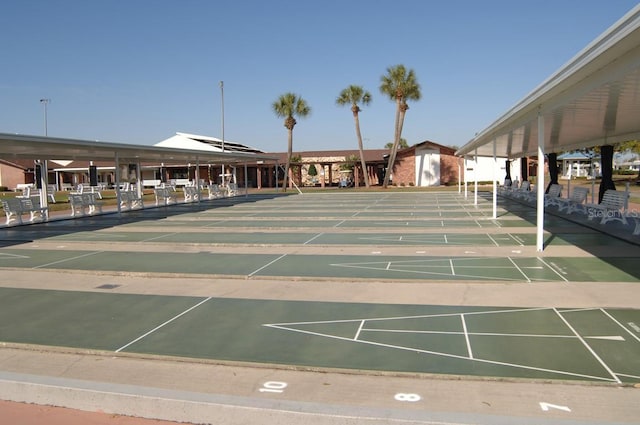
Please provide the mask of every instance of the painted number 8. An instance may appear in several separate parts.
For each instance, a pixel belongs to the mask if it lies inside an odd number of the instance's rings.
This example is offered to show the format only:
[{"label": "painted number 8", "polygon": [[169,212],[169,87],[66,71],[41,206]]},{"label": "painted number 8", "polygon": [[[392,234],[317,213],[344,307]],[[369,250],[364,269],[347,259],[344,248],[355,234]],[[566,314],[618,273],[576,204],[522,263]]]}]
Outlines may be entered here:
[{"label": "painted number 8", "polygon": [[397,393],[394,397],[396,401],[412,402],[416,402],[421,400],[421,399],[420,395],[412,393]]}]

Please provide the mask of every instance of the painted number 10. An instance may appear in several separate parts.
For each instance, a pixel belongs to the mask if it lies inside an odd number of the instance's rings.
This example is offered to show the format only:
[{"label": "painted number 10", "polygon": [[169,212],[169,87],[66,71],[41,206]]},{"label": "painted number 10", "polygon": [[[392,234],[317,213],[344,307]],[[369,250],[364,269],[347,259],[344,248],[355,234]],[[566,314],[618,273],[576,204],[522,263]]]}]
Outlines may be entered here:
[{"label": "painted number 10", "polygon": [[283,393],[284,389],[289,385],[285,382],[275,381],[268,381],[263,384],[263,387],[259,389],[260,392],[281,393]]}]

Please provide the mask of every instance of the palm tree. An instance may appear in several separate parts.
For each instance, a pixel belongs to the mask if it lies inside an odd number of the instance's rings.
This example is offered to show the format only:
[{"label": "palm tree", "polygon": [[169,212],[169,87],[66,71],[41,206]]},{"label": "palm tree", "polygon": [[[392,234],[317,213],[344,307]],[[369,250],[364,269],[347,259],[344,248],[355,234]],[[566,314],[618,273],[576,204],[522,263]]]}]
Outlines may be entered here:
[{"label": "palm tree", "polygon": [[390,154],[389,161],[383,184],[384,189],[388,186],[396,155],[400,141],[405,114],[409,107],[407,103],[408,100],[419,100],[421,97],[420,86],[417,81],[414,70],[408,70],[402,65],[398,65],[387,68],[387,74],[382,76],[380,90],[382,94],[386,94],[391,100],[396,102],[397,107],[396,111],[394,143]]},{"label": "palm tree", "polygon": [[283,184],[283,190],[286,190],[288,177],[292,154],[293,138],[293,129],[297,122],[294,116],[303,118],[309,115],[311,110],[306,101],[296,94],[288,92],[282,95],[272,104],[273,110],[277,116],[284,119],[284,125],[288,131],[288,148],[284,179]]},{"label": "palm tree", "polygon": [[[400,139],[399,148],[400,148],[404,149],[409,147],[408,142],[403,138]],[[385,144],[384,148],[391,150],[393,148],[394,142],[390,142],[386,144]]]},{"label": "palm tree", "polygon": [[366,187],[369,188],[370,186],[366,164],[364,157],[364,153],[362,139],[359,122],[359,113],[361,110],[358,105],[359,102],[365,105],[369,104],[372,98],[371,94],[362,87],[354,85],[350,85],[350,86],[342,90],[335,102],[340,106],[351,105],[351,111],[352,111],[355,123],[362,170],[363,170],[364,178]]}]

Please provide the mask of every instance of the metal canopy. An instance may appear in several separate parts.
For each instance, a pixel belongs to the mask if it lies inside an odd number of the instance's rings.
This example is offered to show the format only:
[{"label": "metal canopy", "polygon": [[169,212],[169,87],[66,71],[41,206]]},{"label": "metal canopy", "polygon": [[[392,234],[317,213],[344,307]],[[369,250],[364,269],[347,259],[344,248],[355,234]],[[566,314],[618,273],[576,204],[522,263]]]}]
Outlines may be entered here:
[{"label": "metal canopy", "polygon": [[152,162],[168,164],[183,164],[198,160],[200,164],[215,163],[240,163],[264,161],[276,162],[277,158],[271,156],[252,153],[206,151],[189,149],[181,149],[117,143],[58,138],[0,133],[0,157],[5,160],[18,159],[61,160],[85,160],[89,161],[112,160],[117,156],[120,162],[126,161],[147,163]]},{"label": "metal canopy", "polygon": [[544,140],[543,151],[547,153],[568,151],[576,149],[616,143],[640,138],[640,5],[638,5],[579,53],[560,69],[488,127],[456,152],[459,156],[472,155],[505,157],[510,159],[538,155],[538,114],[544,119]]}]

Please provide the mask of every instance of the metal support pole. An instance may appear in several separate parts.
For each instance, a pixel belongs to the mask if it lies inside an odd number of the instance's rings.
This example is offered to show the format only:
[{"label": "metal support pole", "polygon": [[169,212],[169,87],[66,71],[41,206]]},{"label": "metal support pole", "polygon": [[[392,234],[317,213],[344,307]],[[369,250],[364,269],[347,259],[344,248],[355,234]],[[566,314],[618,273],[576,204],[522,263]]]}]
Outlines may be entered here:
[{"label": "metal support pole", "polygon": [[544,191],[545,187],[544,170],[544,145],[545,131],[544,118],[540,111],[538,113],[538,160],[536,185],[537,199],[537,226],[536,243],[537,251],[543,251],[544,247]]},{"label": "metal support pole", "polygon": [[[221,148],[222,146],[222,151],[224,154],[225,144],[225,133],[224,102],[224,82],[220,80],[219,84],[221,93],[221,133],[222,141]],[[225,177],[225,169],[224,162],[222,162],[222,171],[221,173],[223,177],[223,182]]]},{"label": "metal support pole", "polygon": [[474,153],[474,202],[474,206],[478,207],[477,206],[478,204],[477,200],[478,200],[477,194],[478,196],[478,165],[477,148]]},{"label": "metal support pole", "polygon": [[493,196],[492,200],[493,208],[493,219],[497,219],[497,175],[498,171],[497,148],[496,146],[497,142],[495,138],[493,141],[493,175],[492,180],[493,180],[492,184]]}]

